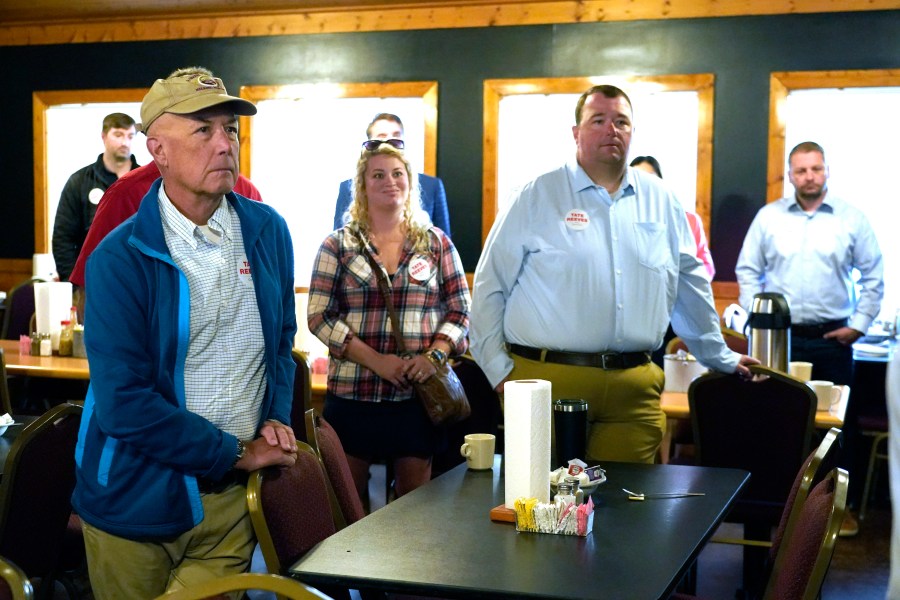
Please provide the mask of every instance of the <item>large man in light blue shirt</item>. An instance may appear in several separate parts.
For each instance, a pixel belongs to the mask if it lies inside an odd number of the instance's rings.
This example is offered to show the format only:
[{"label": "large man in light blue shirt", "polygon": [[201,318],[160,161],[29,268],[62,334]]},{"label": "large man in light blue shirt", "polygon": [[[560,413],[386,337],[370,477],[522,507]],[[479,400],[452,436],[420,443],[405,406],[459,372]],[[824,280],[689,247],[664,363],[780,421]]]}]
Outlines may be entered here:
[{"label": "large man in light blue shirt", "polygon": [[[789,155],[789,178],[795,189],[795,196],[783,198],[762,208],[748,230],[735,270],[740,288],[740,305],[749,310],[754,295],[762,291],[785,294],[791,311],[791,360],[813,362],[812,377],[850,385],[852,381],[852,344],[865,333],[878,313],[883,295],[883,269],[882,256],[873,230],[861,211],[828,193],[827,182],[829,172],[821,146],[813,142],[804,142],[795,147]],[[860,270],[860,292],[857,298],[852,277],[853,268]]]},{"label": "large man in light blue shirt", "polygon": [[525,185],[494,224],[475,272],[470,334],[472,353],[498,392],[506,380],[540,378],[552,381],[554,398],[576,397],[588,400],[590,429],[587,451],[589,459],[653,462],[666,422],[658,403],[664,379],[661,368],[650,362],[649,352],[660,345],[671,317],[673,327],[702,363],[714,369],[749,376],[747,365],[756,361],[730,351],[723,342],[709,284],[682,207],[662,180],[626,166],[632,128],[632,106],[626,94],[614,86],[595,86],[582,95],[576,108],[576,160]]}]

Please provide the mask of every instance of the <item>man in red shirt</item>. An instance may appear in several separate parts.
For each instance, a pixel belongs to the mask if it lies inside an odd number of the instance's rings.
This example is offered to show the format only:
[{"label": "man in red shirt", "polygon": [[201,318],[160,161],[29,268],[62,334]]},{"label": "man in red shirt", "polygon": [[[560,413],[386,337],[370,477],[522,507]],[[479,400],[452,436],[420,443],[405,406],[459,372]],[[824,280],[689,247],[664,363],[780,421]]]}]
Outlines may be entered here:
[{"label": "man in red shirt", "polygon": [[[140,202],[149,190],[152,183],[161,176],[159,170],[154,161],[131,171],[116,181],[103,195],[69,280],[81,289],[85,287],[84,274],[86,260],[106,235],[131,216],[136,213]],[[259,191],[245,176],[239,175],[234,191],[243,196],[258,201],[262,201]]]}]

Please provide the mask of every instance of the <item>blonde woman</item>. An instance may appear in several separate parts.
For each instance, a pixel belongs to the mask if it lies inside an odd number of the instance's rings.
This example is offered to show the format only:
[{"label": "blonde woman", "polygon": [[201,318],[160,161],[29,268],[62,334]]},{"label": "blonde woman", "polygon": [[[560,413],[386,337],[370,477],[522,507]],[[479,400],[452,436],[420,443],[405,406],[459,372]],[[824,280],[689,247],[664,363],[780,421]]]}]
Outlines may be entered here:
[{"label": "blonde woman", "polygon": [[[412,384],[433,377],[437,365],[466,350],[470,297],[461,261],[449,237],[420,216],[415,173],[401,151],[404,143],[398,139],[366,141],[358,163],[348,224],[328,235],[318,251],[310,286],[308,316],[309,329],[329,348],[329,367],[324,416],[337,431],[347,453],[357,490],[364,496],[370,463],[377,458],[393,461],[398,497],[430,480],[432,455],[442,440],[441,431],[433,426],[414,395]],[[388,310],[378,287],[378,275],[372,266],[373,259],[388,281],[409,356],[401,356],[392,332]]]}]

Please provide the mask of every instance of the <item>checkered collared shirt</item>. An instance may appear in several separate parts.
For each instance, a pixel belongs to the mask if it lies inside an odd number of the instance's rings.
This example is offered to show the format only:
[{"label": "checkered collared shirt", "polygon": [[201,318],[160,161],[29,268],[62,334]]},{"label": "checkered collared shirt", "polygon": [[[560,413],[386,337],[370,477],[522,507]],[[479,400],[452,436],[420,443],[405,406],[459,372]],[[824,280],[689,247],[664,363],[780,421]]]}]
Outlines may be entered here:
[{"label": "checkered collared shirt", "polygon": [[190,337],[184,369],[184,383],[187,409],[207,419],[215,426],[244,440],[255,439],[265,390],[265,342],[251,273],[245,250],[238,215],[224,198],[206,226],[199,227],[179,212],[165,194],[164,185],[159,190],[159,204],[165,239],[174,262],[186,276],[190,292]]},{"label": "checkered collared shirt", "polygon": [[[368,369],[342,357],[351,333],[380,353],[398,353],[387,309],[358,233],[346,227],[330,234],[323,243],[317,255],[310,285],[308,311],[309,328],[329,349],[328,391],[343,398],[365,401],[397,401],[411,399],[413,390],[400,390]],[[397,313],[408,352],[416,353],[427,349],[435,339],[443,339],[450,344],[455,355],[466,351],[470,297],[461,261],[449,237],[438,229],[432,228],[430,254],[414,253],[409,242],[404,245],[397,272],[392,277],[392,302]]]}]

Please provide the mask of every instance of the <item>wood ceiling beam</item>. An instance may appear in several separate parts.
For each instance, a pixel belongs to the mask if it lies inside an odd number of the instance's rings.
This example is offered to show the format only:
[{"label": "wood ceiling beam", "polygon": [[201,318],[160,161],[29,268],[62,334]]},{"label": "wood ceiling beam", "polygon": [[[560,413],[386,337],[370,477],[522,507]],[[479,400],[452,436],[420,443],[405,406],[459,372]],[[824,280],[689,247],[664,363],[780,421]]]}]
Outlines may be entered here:
[{"label": "wood ceiling beam", "polygon": [[[47,16],[39,22],[21,23],[0,20],[0,44],[9,46],[263,36],[371,31],[411,30],[647,20],[724,17],[751,15],[796,14],[882,10],[897,9],[897,0],[711,0],[556,0],[538,2],[482,3],[462,0],[458,2],[405,2],[375,6],[356,0],[356,5],[334,3],[340,8],[321,7],[302,10],[235,13],[223,0],[220,9],[207,8],[202,15],[163,15],[118,17],[105,19],[85,19],[69,13],[52,11],[62,17]],[[59,0],[37,0],[49,6],[63,6]]]}]

